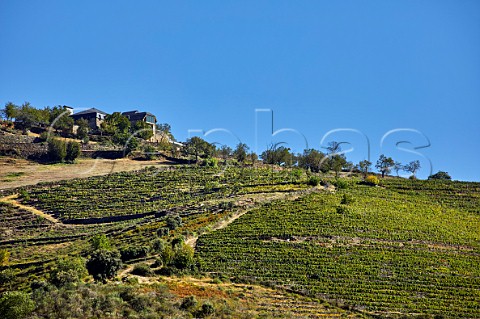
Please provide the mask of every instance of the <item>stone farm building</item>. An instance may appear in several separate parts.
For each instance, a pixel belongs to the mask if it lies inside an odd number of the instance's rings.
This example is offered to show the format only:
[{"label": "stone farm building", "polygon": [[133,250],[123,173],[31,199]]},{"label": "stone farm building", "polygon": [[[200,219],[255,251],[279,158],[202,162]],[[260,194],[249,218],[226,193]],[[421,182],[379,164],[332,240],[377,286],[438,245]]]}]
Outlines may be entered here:
[{"label": "stone farm building", "polygon": [[70,116],[76,121],[80,119],[84,119],[88,121],[89,126],[94,132],[98,132],[100,128],[101,123],[105,120],[105,118],[108,114],[102,111],[95,108],[91,108],[84,111],[79,112],[71,115]]},{"label": "stone farm building", "polygon": [[[107,113],[95,108],[92,108],[70,115],[75,121],[82,119],[86,119],[92,131],[97,133],[100,132],[100,128],[101,124],[105,119],[108,114]],[[137,110],[133,111],[123,112],[122,115],[128,118],[133,127],[137,121],[142,121],[150,125],[151,125],[154,134],[150,141],[155,143],[158,139],[156,129],[156,125],[157,121],[156,116],[148,112],[140,112]]]}]

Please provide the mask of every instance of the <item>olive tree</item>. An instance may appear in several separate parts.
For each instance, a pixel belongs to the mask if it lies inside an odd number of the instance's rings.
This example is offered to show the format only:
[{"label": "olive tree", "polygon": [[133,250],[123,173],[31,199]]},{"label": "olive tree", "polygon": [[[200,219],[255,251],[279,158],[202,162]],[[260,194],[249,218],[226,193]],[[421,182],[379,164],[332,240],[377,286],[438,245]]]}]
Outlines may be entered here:
[{"label": "olive tree", "polygon": [[383,154],[382,154],[377,161],[376,165],[375,166],[381,173],[382,174],[382,178],[391,171],[392,167],[394,167],[395,162],[394,161],[391,157],[387,157]]}]

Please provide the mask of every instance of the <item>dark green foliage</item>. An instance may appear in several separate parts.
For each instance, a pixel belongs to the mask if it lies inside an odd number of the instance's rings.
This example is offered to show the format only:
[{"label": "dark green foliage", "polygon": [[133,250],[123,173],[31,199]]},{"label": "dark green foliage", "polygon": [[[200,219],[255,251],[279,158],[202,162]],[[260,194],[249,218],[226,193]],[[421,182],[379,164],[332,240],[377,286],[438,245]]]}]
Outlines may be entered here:
[{"label": "dark green foliage", "polygon": [[349,183],[346,180],[342,179],[335,179],[332,183],[336,188],[341,189],[347,189],[349,187]]},{"label": "dark green foliage", "polygon": [[313,149],[305,149],[302,155],[298,155],[298,163],[299,167],[303,168],[309,171],[318,173],[319,171],[326,172],[328,171],[328,164],[326,160],[325,154],[317,150]]},{"label": "dark green foliage", "polygon": [[77,120],[76,123],[78,125],[77,134],[77,138],[81,139],[83,140],[87,138],[90,131],[90,128],[87,120],[82,118],[81,118]]},{"label": "dark green foliage", "polygon": [[328,162],[329,168],[335,172],[335,176],[338,177],[339,174],[342,169],[346,167],[348,163],[344,154],[340,154],[342,155],[330,155],[330,157],[327,162]]},{"label": "dark green foliage", "polygon": [[105,121],[101,124],[102,131],[110,135],[121,134],[128,134],[129,130],[131,124],[127,117],[123,115],[119,112],[115,112],[105,117]]},{"label": "dark green foliage", "polygon": [[234,151],[233,150],[233,155],[238,162],[243,163],[246,161],[247,157],[247,152],[249,149],[249,148],[246,144],[242,143],[239,143],[236,147]]},{"label": "dark green foliage", "polygon": [[80,155],[81,151],[80,144],[77,142],[70,142],[66,143],[62,140],[54,138],[48,139],[48,155],[50,160],[54,162],[62,162],[66,161],[72,164],[79,155]]},{"label": "dark green foliage", "polygon": [[148,145],[144,147],[144,155],[145,159],[150,160],[152,160],[156,158],[157,151],[154,146]]},{"label": "dark green foliage", "polygon": [[166,241],[165,241],[161,239],[156,239],[151,242],[151,250],[156,253],[160,253],[164,250],[167,245]]},{"label": "dark green foliage", "polygon": [[170,265],[175,255],[175,253],[171,246],[169,245],[167,246],[166,246],[160,254],[161,260],[162,258],[163,265]]},{"label": "dark green foliage", "polygon": [[188,156],[189,155],[194,155],[196,160],[197,162],[199,157],[204,157],[202,158],[210,157],[214,154],[215,150],[215,145],[211,144],[200,138],[195,136],[187,140],[185,144],[185,148],[184,149]]},{"label": "dark green foliage", "polygon": [[390,173],[391,169],[395,166],[395,161],[390,157],[386,157],[385,155],[381,154],[375,166],[381,173],[382,175],[382,179],[386,174]]},{"label": "dark green foliage", "polygon": [[172,215],[166,218],[166,225],[170,230],[174,230],[183,225],[182,220],[182,218],[178,215]]},{"label": "dark green foliage", "polygon": [[66,153],[65,160],[68,162],[73,163],[78,156],[79,156],[81,152],[81,148],[79,143],[77,142],[68,142],[66,146]]},{"label": "dark green foliage", "polygon": [[33,127],[41,125],[45,125],[49,124],[50,116],[50,111],[48,108],[42,109],[37,109],[32,106],[29,102],[25,102],[22,106],[16,107],[14,111],[15,123],[15,127],[20,129],[27,130],[31,129]]},{"label": "dark green foliage", "polygon": [[217,155],[223,159],[224,160],[224,164],[226,164],[227,160],[232,154],[233,150],[229,147],[226,145],[222,145],[220,149],[218,150],[217,151]]},{"label": "dark green foliage", "polygon": [[62,259],[58,260],[55,264],[55,268],[50,272],[50,281],[54,286],[60,287],[72,283],[79,282],[83,277],[87,275],[87,272],[84,259],[80,257],[70,258]]},{"label": "dark green foliage", "polygon": [[151,266],[151,268],[161,268],[164,264],[163,265],[163,260],[160,258],[156,258],[154,262]]},{"label": "dark green foliage", "polygon": [[124,248],[120,250],[120,253],[122,261],[125,262],[134,259],[142,258],[147,256],[149,251],[149,248],[145,246],[138,247],[136,246],[132,246],[130,247]]},{"label": "dark green foliage", "polygon": [[181,244],[181,245],[176,248],[175,248],[174,252],[175,254],[172,261],[172,265],[176,268],[180,270],[185,269],[193,265],[194,261],[194,257],[193,259],[194,253],[193,248],[189,246],[186,244]]},{"label": "dark green foliage", "polygon": [[61,319],[70,319],[93,318],[97,319],[118,318],[128,318],[155,319],[164,317],[169,318],[183,318],[189,315],[178,308],[177,300],[170,295],[164,287],[157,285],[150,286],[147,293],[141,288],[135,288],[133,282],[127,286],[119,283],[109,284],[80,284],[76,287],[67,286],[59,289],[51,288],[33,292],[33,298],[36,304],[36,308],[30,318]]},{"label": "dark green foliage", "polygon": [[70,112],[65,106],[58,105],[51,108],[46,108],[50,111],[49,117],[49,121],[55,130],[61,131],[65,134],[70,134],[74,123],[74,119],[69,116]]},{"label": "dark green foliage", "polygon": [[16,277],[16,273],[18,272],[11,268],[7,268],[0,271],[0,286],[6,287],[10,285],[14,280]]},{"label": "dark green foliage", "polygon": [[13,292],[7,292],[3,294],[0,298],[0,313],[2,319],[20,319],[25,318],[31,314],[35,307],[35,305],[28,294],[24,292],[18,291]]},{"label": "dark green foliage", "polygon": [[363,160],[358,163],[357,167],[363,175],[365,179],[370,169],[372,164],[371,162],[367,160]]},{"label": "dark green foliage", "polygon": [[182,302],[180,306],[181,309],[187,310],[191,310],[195,308],[197,306],[198,302],[195,297],[196,296],[188,296],[183,299]]},{"label": "dark green foliage", "polygon": [[320,181],[320,178],[317,176],[311,176],[308,181],[308,185],[312,186],[316,186],[319,185]]},{"label": "dark green foliage", "polygon": [[170,235],[169,234],[170,229],[167,227],[162,227],[156,230],[158,231],[156,232],[158,237],[162,237]]},{"label": "dark green foliage", "polygon": [[215,311],[215,310],[214,306],[210,303],[206,302],[207,303],[202,304],[201,308],[196,312],[196,316],[200,318],[204,318],[208,316],[213,314]]},{"label": "dark green foliage", "polygon": [[89,274],[93,276],[95,280],[100,281],[104,281],[107,279],[113,278],[122,267],[122,262],[120,258],[120,254],[116,251],[98,250],[95,251],[87,262],[86,266]]},{"label": "dark green foliage", "polygon": [[131,273],[135,275],[144,276],[151,276],[153,273],[149,265],[145,263],[141,263],[136,265],[135,265]]},{"label": "dark green foliage", "polygon": [[209,158],[205,159],[202,163],[202,166],[209,167],[214,167],[212,168],[218,167],[218,160],[215,158]]},{"label": "dark green foliage", "polygon": [[64,141],[57,139],[53,138],[48,141],[48,155],[50,160],[54,162],[62,162],[65,160],[67,153],[66,143]]},{"label": "dark green foliage", "polygon": [[433,174],[428,177],[429,180],[451,180],[451,176],[446,172],[442,171],[438,171],[437,173]]},{"label": "dark green foliage", "polygon": [[185,243],[185,238],[183,236],[180,236],[173,238],[171,242],[171,247],[175,249],[175,248],[180,246]]},{"label": "dark green foliage", "polygon": [[132,133],[136,136],[144,140],[149,140],[153,135],[153,126],[143,121],[137,121],[133,127],[132,129]]},{"label": "dark green foliage", "polygon": [[11,102],[7,102],[5,105],[5,107],[2,111],[2,112],[6,119],[8,121],[9,121],[16,117],[18,106]]},{"label": "dark green foliage", "polygon": [[93,250],[107,250],[111,249],[111,245],[110,241],[106,235],[104,234],[99,234],[101,235],[96,235],[91,238],[90,241],[92,249]]},{"label": "dark green foliage", "polygon": [[262,153],[261,157],[264,163],[269,164],[283,165],[289,167],[295,162],[295,158],[294,154],[290,152],[290,149],[283,146],[278,147],[275,145]]}]

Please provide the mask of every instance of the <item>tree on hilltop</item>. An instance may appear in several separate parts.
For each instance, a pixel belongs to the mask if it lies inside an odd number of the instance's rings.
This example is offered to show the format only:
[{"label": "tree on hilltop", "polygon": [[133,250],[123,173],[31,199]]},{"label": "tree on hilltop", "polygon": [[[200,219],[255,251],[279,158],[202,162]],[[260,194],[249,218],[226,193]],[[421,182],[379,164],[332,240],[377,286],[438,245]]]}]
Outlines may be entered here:
[{"label": "tree on hilltop", "polygon": [[359,170],[363,173],[364,177],[365,179],[370,169],[372,164],[371,162],[367,160],[362,160],[364,161],[360,161],[357,166]]},{"label": "tree on hilltop", "polygon": [[233,155],[238,162],[243,163],[244,163],[247,158],[247,152],[249,149],[249,147],[244,143],[238,143],[236,147],[234,151],[233,150]]},{"label": "tree on hilltop", "polygon": [[416,160],[411,162],[406,165],[405,164],[404,170],[411,173],[414,178],[417,171],[417,170],[421,168],[420,161],[418,160]]},{"label": "tree on hilltop", "polygon": [[451,180],[451,176],[446,172],[442,171],[438,171],[437,173],[433,174],[428,177],[429,180],[436,180],[434,179],[441,180]]},{"label": "tree on hilltop", "polygon": [[387,157],[383,154],[382,154],[377,161],[376,165],[375,166],[381,173],[382,174],[382,178],[391,171],[392,167],[394,167],[395,163],[393,159],[391,157]]}]

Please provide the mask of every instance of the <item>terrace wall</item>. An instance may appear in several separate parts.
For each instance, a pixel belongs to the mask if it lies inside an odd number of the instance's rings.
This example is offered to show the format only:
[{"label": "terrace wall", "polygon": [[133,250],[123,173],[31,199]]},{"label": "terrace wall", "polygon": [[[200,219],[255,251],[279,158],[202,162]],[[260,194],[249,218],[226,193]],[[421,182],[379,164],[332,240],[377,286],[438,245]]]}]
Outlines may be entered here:
[{"label": "terrace wall", "polygon": [[48,145],[45,143],[35,143],[36,139],[37,138],[29,136],[21,135],[16,135],[0,134],[0,155],[9,155],[18,156],[24,158],[38,158],[44,155],[48,152]]}]

